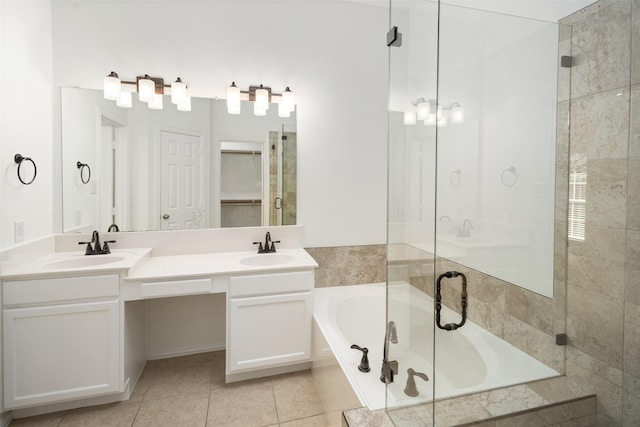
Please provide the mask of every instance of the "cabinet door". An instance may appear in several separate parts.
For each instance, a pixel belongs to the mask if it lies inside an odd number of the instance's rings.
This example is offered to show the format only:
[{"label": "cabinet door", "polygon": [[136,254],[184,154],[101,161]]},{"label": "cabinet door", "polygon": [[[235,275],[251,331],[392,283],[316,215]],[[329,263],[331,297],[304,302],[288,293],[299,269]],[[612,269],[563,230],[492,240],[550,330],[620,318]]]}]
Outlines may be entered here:
[{"label": "cabinet door", "polygon": [[241,371],[305,361],[310,360],[312,304],[311,291],[302,293],[231,299],[229,306],[229,363],[228,372]]},{"label": "cabinet door", "polygon": [[108,301],[65,305],[12,309],[5,309],[3,313],[4,381],[5,410],[121,391],[119,369],[119,301]]}]

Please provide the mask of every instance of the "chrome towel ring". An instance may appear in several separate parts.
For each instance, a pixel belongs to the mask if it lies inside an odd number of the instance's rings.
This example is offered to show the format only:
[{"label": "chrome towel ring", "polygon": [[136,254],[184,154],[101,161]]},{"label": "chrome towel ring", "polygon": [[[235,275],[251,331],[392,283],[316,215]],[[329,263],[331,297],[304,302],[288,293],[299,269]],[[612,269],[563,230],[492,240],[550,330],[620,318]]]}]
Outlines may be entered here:
[{"label": "chrome towel ring", "polygon": [[[80,177],[83,184],[88,184],[90,180],[91,176],[91,170],[88,164],[79,162],[78,160],[77,165],[77,167],[80,171]],[[85,170],[87,171],[86,178],[85,180]]]},{"label": "chrome towel ring", "polygon": [[[31,158],[22,156],[21,154],[14,154],[14,160],[18,165],[17,174],[20,182],[25,185],[29,185],[33,183],[36,177],[37,173],[37,167],[35,163]],[[21,166],[24,161],[29,162],[33,165],[33,176],[30,180],[26,181],[22,178],[21,173]]]},{"label": "chrome towel ring", "polygon": [[501,177],[501,181],[504,186],[510,187],[514,186],[517,182],[518,181],[518,177],[517,172],[515,166],[510,166],[512,167],[507,168],[502,172]]}]

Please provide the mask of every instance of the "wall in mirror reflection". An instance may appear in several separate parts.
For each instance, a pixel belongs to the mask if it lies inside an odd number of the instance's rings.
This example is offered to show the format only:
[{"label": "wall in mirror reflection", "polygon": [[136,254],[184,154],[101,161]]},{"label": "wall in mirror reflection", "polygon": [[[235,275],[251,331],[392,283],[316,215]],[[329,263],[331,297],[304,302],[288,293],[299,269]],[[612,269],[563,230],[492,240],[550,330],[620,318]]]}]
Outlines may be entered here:
[{"label": "wall in mirror reflection", "polygon": [[[163,110],[152,110],[135,98],[132,109],[118,108],[113,101],[104,100],[102,91],[63,87],[61,97],[63,224],[63,232],[86,232],[94,229],[105,231],[114,224],[122,231],[162,230],[234,226],[285,225],[296,224],[296,125],[295,112],[288,118],[278,118],[277,108],[270,108],[266,117],[254,117],[250,103],[246,102],[240,115],[228,115],[224,100],[193,98],[191,112],[180,112],[166,99]],[[232,166],[224,164],[232,152],[235,161],[238,157],[252,160],[244,164]],[[91,179],[87,182],[86,169],[82,177],[77,166],[78,161],[91,167]],[[236,184],[228,188],[223,187],[224,182]],[[223,180],[222,170],[228,170]]]}]

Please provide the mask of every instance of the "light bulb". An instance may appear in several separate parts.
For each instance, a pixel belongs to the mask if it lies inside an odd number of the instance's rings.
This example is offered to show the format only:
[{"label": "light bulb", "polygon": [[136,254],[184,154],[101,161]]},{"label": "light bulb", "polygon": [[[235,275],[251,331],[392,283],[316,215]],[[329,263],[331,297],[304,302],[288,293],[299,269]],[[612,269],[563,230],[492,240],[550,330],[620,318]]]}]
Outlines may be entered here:
[{"label": "light bulb", "polygon": [[464,119],[464,111],[463,107],[459,104],[458,103],[454,103],[451,108],[451,122],[452,124],[457,123],[463,123]]},{"label": "light bulb", "polygon": [[191,111],[191,97],[187,95],[181,103],[177,105],[177,109],[180,111]]},{"label": "light bulb", "polygon": [[265,109],[260,108],[260,106],[257,102],[255,103],[254,104],[254,115],[257,116],[265,116],[267,110]]},{"label": "light bulb", "polygon": [[410,111],[406,112],[404,112],[404,124],[407,125],[415,125],[416,123],[416,112]]},{"label": "light bulb", "polygon": [[177,105],[179,105],[184,102],[187,97],[187,89],[186,84],[183,83],[179,76],[171,85],[171,102]]},{"label": "light bulb", "polygon": [[138,88],[139,100],[143,102],[147,102],[147,103],[152,101],[155,95],[155,82],[147,75],[145,75],[144,78],[138,80]]},{"label": "light bulb", "polygon": [[121,91],[120,95],[116,103],[117,106],[125,108],[131,108],[132,106],[132,93],[128,91]]},{"label": "light bulb", "polygon": [[278,116],[283,118],[290,117],[291,113],[291,112],[287,107],[285,103],[281,101],[278,105]]},{"label": "light bulb", "polygon": [[240,114],[241,105],[240,94],[240,90],[233,81],[231,86],[227,87],[227,108],[229,114]]},{"label": "light bulb", "polygon": [[284,108],[285,108],[292,113],[295,109],[295,96],[293,92],[291,91],[289,87],[286,87],[285,91],[283,92],[282,97],[281,104],[284,104]]},{"label": "light bulb", "polygon": [[265,90],[260,84],[260,88],[255,91],[255,104],[259,106],[259,108],[266,111],[269,107],[269,92],[266,88]]},{"label": "light bulb", "polygon": [[418,100],[417,107],[417,120],[426,120],[430,112],[430,103],[429,103],[422,98]]},{"label": "light bulb", "polygon": [[163,108],[163,95],[161,94],[155,94],[151,100],[150,102],[149,100],[148,107],[151,109],[158,110],[162,110]]},{"label": "light bulb", "polygon": [[110,100],[118,100],[121,92],[121,82],[117,74],[112,71],[108,76],[104,77],[103,86],[104,98]]}]

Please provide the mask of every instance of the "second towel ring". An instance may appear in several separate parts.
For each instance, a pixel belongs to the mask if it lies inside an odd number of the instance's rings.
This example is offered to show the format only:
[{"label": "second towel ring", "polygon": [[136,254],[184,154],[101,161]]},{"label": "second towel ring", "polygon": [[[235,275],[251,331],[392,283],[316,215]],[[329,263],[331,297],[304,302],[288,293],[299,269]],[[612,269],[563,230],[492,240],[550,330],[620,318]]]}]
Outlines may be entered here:
[{"label": "second towel ring", "polygon": [[459,169],[455,169],[457,170],[452,171],[449,177],[449,180],[452,185],[456,186],[460,184],[461,180],[461,170]]},{"label": "second towel ring", "polygon": [[[516,184],[518,180],[518,177],[515,166],[511,166],[503,171],[501,175],[501,180],[502,184],[508,187],[512,187]],[[507,173],[511,173],[512,177],[511,179],[508,179]]]},{"label": "second towel ring", "polygon": [[[21,154],[14,154],[14,160],[18,165],[17,174],[20,182],[25,185],[29,185],[33,183],[36,177],[37,173],[37,167],[35,163],[31,158],[22,156]],[[21,168],[23,161],[29,161],[33,166],[34,171],[33,172],[33,177],[28,181],[23,180],[21,173]]]},{"label": "second towel ring", "polygon": [[[90,180],[91,176],[91,170],[88,164],[79,162],[78,160],[77,164],[77,168],[80,169],[80,177],[83,184],[88,184]],[[85,181],[85,175],[84,171],[86,170],[87,172],[87,176]]]}]

